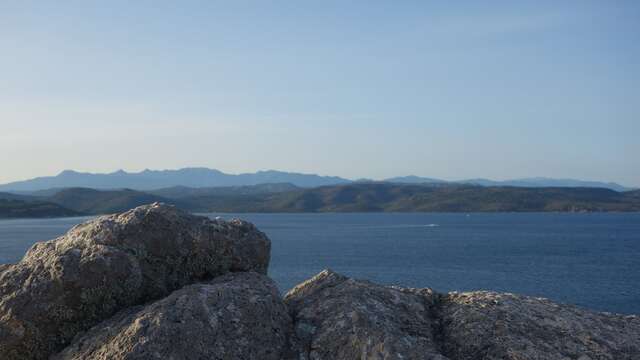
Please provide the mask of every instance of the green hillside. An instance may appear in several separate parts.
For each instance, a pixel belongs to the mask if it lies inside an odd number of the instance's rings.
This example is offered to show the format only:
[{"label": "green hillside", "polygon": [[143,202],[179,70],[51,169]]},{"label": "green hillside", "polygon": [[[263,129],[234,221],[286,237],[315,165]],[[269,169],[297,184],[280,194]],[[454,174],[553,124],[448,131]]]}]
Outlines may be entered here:
[{"label": "green hillside", "polygon": [[155,202],[176,203],[175,201],[162,197],[137,191],[125,189],[123,190],[97,190],[85,188],[69,188],[58,191],[55,195],[45,198],[48,201],[78,212],[89,214],[100,214],[113,213],[125,211],[138,206]]},{"label": "green hillside", "polygon": [[550,188],[488,187],[468,185],[429,185],[377,183],[358,183],[305,189],[286,184],[275,184],[241,187],[200,188],[176,187],[157,190],[150,193],[131,190],[97,190],[85,188],[70,188],[57,191],[51,196],[35,197],[7,194],[3,200],[1,217],[71,216],[81,214],[104,214],[124,211],[140,205],[156,202],[169,203],[191,212],[547,212],[640,211],[640,190],[620,192],[602,188],[570,188],[564,187]]},{"label": "green hillside", "polygon": [[55,217],[62,217],[77,216],[82,214],[77,212],[52,203],[40,201],[26,201],[18,200],[0,199],[0,218],[32,218]]},{"label": "green hillside", "polygon": [[377,183],[373,184],[355,184],[303,189],[279,193],[248,196],[200,198],[198,202],[190,202],[191,206],[199,211],[240,212],[442,212],[531,212],[556,211],[564,212],[575,211],[640,211],[640,198],[633,193],[622,193],[607,189],[595,188],[541,188],[458,186],[435,186],[386,184]]},{"label": "green hillside", "polygon": [[198,188],[179,186],[147,191],[147,193],[171,199],[181,199],[218,196],[241,196],[256,195],[278,193],[300,189],[291,183],[270,183],[265,184],[242,186],[208,187]]}]

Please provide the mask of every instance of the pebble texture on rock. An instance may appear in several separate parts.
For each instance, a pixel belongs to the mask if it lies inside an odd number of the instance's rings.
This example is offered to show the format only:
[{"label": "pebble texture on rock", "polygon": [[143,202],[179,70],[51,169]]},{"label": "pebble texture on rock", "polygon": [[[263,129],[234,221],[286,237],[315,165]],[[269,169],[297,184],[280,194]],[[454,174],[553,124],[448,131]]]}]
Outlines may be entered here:
[{"label": "pebble texture on rock", "polygon": [[208,283],[191,285],[174,292],[169,296],[152,304],[123,312],[91,329],[83,336],[76,338],[73,343],[53,360],[133,360],[158,359],[231,359],[280,360],[287,356],[288,343],[292,332],[292,321],[273,281],[263,275],[248,272],[227,274]]},{"label": "pebble texture on rock", "polygon": [[319,360],[324,359],[344,360],[361,359],[425,359],[442,360],[447,359],[439,353],[432,329],[434,325],[429,310],[432,305],[432,291],[425,289],[421,290],[386,287],[367,282],[350,279],[326,269],[310,280],[294,288],[284,297],[295,322],[295,329],[298,341],[295,347],[299,354],[299,359]]},{"label": "pebble texture on rock", "polygon": [[270,254],[270,242],[266,236],[250,224],[240,221],[224,222],[191,215],[166,205],[158,203],[139,207],[118,215],[103,216],[72,228],[68,233],[57,239],[35,244],[20,262],[0,270],[0,359],[45,359],[68,344],[74,336],[125,308],[161,298],[188,284],[208,280],[231,271],[252,271],[266,273]]},{"label": "pebble texture on rock", "polygon": [[481,291],[468,293],[451,293],[444,300],[438,316],[442,318],[444,333],[444,350],[452,359],[469,360],[635,360],[640,359],[640,319],[636,316],[624,316],[594,312],[567,305],[556,304],[546,299]]}]

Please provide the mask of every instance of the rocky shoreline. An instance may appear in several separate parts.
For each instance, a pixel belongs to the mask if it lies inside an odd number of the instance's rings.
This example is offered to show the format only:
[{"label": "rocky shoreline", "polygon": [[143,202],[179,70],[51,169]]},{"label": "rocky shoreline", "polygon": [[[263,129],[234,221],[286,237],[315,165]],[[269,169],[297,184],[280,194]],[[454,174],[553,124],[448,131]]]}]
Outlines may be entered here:
[{"label": "rocky shoreline", "polygon": [[274,282],[266,276],[270,257],[270,240],[248,222],[215,220],[188,214],[168,205],[153,203],[119,214],[100,217],[75,227],[59,238],[34,245],[18,264],[0,266],[0,359],[286,359],[315,360],[322,359],[547,360],[640,359],[640,318],[591,311],[538,298],[492,292],[438,293],[433,290],[383,286],[366,281],[357,280],[326,270],[292,289],[282,299]]}]

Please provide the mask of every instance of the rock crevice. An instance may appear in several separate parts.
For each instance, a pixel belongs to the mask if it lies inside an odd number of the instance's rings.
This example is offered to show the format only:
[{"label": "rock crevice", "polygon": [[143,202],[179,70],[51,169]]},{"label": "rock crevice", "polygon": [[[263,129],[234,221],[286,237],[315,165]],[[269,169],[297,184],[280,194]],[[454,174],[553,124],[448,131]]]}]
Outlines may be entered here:
[{"label": "rock crevice", "polygon": [[432,340],[435,345],[437,351],[446,358],[454,360],[454,359],[449,352],[446,345],[447,343],[445,326],[442,314],[443,313],[444,303],[446,300],[446,296],[439,293],[434,293],[428,298],[425,297],[425,305],[427,308],[427,315],[431,323],[431,328]]},{"label": "rock crevice", "polygon": [[285,295],[285,301],[295,320],[294,326],[298,342],[297,352],[301,359],[402,359],[447,359],[438,352],[432,331],[429,314],[429,305],[433,292],[429,289],[409,289],[381,286],[365,281],[350,279],[329,270],[325,270],[310,280],[298,286]]}]

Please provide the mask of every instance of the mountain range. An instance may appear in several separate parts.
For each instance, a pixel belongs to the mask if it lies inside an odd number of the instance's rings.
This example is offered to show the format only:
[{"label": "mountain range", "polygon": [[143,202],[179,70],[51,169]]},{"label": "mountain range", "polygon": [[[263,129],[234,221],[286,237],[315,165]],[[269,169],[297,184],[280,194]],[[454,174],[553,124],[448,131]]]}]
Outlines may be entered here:
[{"label": "mountain range", "polygon": [[218,170],[205,168],[184,168],[175,170],[147,170],[129,173],[122,170],[105,174],[83,173],[70,170],[66,170],[55,176],[42,177],[0,185],[0,191],[15,191],[26,192],[57,188],[84,187],[96,189],[119,189],[126,188],[138,190],[149,190],[177,186],[196,187],[215,187],[253,185],[271,183],[289,183],[302,187],[313,187],[345,183],[350,181],[339,177],[324,176],[276,171],[261,171],[236,175],[224,173]]},{"label": "mountain range", "polygon": [[215,169],[203,168],[184,168],[175,170],[146,170],[139,172],[126,172],[122,170],[111,173],[84,173],[71,170],[66,170],[55,176],[47,176],[0,185],[0,191],[26,193],[41,191],[49,191],[51,195],[56,190],[65,188],[80,187],[95,189],[131,189],[143,191],[182,186],[191,188],[212,187],[247,186],[263,184],[290,184],[297,187],[308,188],[331,185],[368,182],[379,182],[413,184],[465,184],[487,186],[544,187],[590,187],[605,188],[617,191],[632,190],[616,183],[578,180],[570,179],[531,178],[497,181],[486,179],[472,179],[456,181],[448,181],[440,179],[415,176],[394,177],[378,181],[365,179],[354,181],[345,178],[334,176],[324,176],[271,170],[252,173],[234,174],[227,174]]}]

